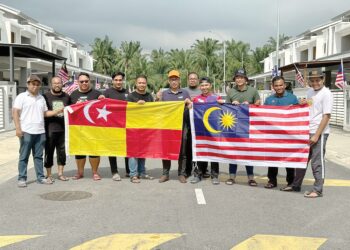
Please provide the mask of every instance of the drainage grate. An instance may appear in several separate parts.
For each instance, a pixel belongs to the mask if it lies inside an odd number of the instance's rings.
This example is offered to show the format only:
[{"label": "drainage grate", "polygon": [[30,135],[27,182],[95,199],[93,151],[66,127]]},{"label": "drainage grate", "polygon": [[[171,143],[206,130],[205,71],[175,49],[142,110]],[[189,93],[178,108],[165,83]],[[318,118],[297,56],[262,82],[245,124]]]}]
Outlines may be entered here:
[{"label": "drainage grate", "polygon": [[92,194],[88,192],[82,191],[55,191],[57,192],[53,192],[47,193],[40,195],[41,198],[46,200],[57,201],[69,201],[85,199],[92,197]]}]

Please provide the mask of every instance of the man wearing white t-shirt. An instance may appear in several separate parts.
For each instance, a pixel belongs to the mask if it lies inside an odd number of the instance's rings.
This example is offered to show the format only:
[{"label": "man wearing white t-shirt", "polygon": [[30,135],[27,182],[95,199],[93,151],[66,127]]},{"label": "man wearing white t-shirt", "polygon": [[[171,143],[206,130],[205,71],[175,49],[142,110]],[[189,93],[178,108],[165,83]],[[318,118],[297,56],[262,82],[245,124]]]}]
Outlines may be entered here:
[{"label": "man wearing white t-shirt", "polygon": [[35,75],[30,75],[27,80],[27,91],[18,95],[15,100],[12,113],[16,129],[16,135],[20,140],[20,144],[18,169],[19,173],[18,180],[18,187],[27,187],[27,168],[29,156],[32,150],[37,180],[38,183],[43,184],[53,184],[49,179],[45,179],[43,172],[43,151],[45,143],[45,138],[44,117],[54,116],[63,112],[63,109],[53,111],[49,111],[44,98],[39,92],[41,85],[41,81],[39,77]]},{"label": "man wearing white t-shirt", "polygon": [[[333,99],[332,94],[329,89],[324,86],[324,77],[321,69],[316,70],[312,70],[309,74],[309,82],[310,88],[307,93],[307,99],[301,100],[300,104],[304,104],[308,103],[310,106],[310,137],[309,142],[310,146],[309,161],[311,161],[311,165],[315,182],[312,190],[304,193],[304,197],[309,198],[315,198],[323,196],[323,187],[325,175],[325,162],[324,158],[326,146],[326,142],[329,134],[329,122],[332,110]],[[280,189],[283,191],[300,191],[301,187],[306,171],[306,169],[296,169],[296,173],[295,178],[291,187],[287,187]]]}]

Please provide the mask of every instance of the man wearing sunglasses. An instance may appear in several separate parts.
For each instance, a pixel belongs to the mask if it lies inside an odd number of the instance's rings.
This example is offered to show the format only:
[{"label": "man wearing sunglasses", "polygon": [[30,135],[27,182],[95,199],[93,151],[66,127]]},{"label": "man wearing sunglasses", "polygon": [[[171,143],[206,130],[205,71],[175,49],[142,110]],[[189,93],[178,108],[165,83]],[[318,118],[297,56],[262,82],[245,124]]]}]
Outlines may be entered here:
[{"label": "man wearing sunglasses", "polygon": [[[78,103],[93,100],[106,98],[97,90],[92,88],[92,84],[90,82],[90,78],[89,73],[81,72],[78,77],[78,82],[79,88],[73,92],[72,91],[71,98],[71,103]],[[77,167],[77,174],[73,178],[75,181],[84,177],[84,169],[86,160],[86,156],[80,155],[75,156]],[[94,181],[101,180],[101,178],[98,173],[98,169],[100,161],[100,156],[89,156],[89,161],[92,169],[93,175],[92,177]]]},{"label": "man wearing sunglasses", "polygon": [[35,75],[30,75],[27,80],[27,88],[26,92],[19,94],[15,99],[12,113],[16,130],[16,136],[19,137],[20,143],[18,169],[19,173],[18,178],[18,187],[27,187],[27,166],[30,153],[32,152],[34,160],[34,166],[38,184],[52,184],[51,180],[45,178],[43,171],[43,152],[46,138],[45,134],[44,117],[56,116],[63,112],[63,107],[54,111],[52,110],[48,110],[44,97],[39,93],[41,86],[41,81],[39,77]]}]

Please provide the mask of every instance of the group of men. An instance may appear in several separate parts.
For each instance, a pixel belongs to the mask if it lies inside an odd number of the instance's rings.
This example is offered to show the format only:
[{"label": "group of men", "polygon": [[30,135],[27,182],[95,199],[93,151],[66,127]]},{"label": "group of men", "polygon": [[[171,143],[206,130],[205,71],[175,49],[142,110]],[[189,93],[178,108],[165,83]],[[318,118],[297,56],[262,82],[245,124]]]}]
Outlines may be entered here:
[{"label": "group of men", "polygon": [[[194,72],[188,73],[188,87],[181,88],[179,71],[171,70],[168,74],[168,80],[169,88],[160,90],[154,98],[147,90],[147,76],[139,75],[135,81],[135,90],[130,93],[123,86],[125,74],[120,72],[112,74],[112,87],[102,93],[92,87],[89,74],[83,72],[78,75],[78,88],[70,96],[63,92],[63,83],[59,77],[52,77],[50,90],[42,96],[39,92],[42,80],[33,74],[27,80],[27,91],[18,95],[15,100],[13,108],[13,113],[16,129],[16,134],[20,140],[20,151],[18,167],[19,171],[18,182],[18,187],[26,187],[28,158],[32,150],[37,182],[43,184],[51,184],[55,181],[52,176],[53,156],[56,149],[58,172],[58,179],[62,181],[69,180],[62,172],[66,162],[63,108],[69,105],[90,100],[105,98],[134,102],[142,105],[146,102],[161,101],[183,101],[185,105],[183,120],[182,138],[178,164],[178,178],[181,183],[186,183],[189,176],[194,175],[190,182],[194,184],[207,177],[211,177],[213,185],[219,184],[219,163],[211,161],[211,171],[208,175],[208,162],[192,163],[192,151],[191,132],[189,112],[193,103],[208,102],[229,103],[233,105],[248,104],[260,105],[261,101],[258,91],[254,88],[248,85],[248,78],[245,69],[240,69],[235,72],[233,79],[235,86],[229,90],[225,100],[212,92],[212,83],[208,77],[199,78],[198,74]],[[309,80],[310,88],[307,93],[307,98],[298,100],[296,96],[286,90],[286,84],[282,75],[272,79],[272,88],[274,93],[265,100],[264,105],[284,106],[310,103],[310,153],[309,158],[315,180],[313,190],[305,192],[304,196],[309,198],[322,197],[324,178],[324,157],[326,141],[329,133],[329,121],[332,108],[332,94],[324,85],[324,76],[320,70],[314,70],[309,73]],[[125,158],[126,177],[130,177],[131,183],[139,183],[141,179],[154,179],[146,173],[145,158]],[[306,169],[297,169],[287,168],[287,185],[281,188],[282,191],[300,191]],[[73,179],[78,180],[84,177],[84,169],[87,156],[75,155],[77,172]],[[90,155],[89,160],[92,170],[92,179],[98,182],[101,178],[98,172],[100,157]],[[268,171],[268,182],[264,188],[276,188],[278,168],[270,167]],[[113,180],[118,181],[122,179],[119,174],[116,157],[110,155],[109,160]],[[168,181],[171,165],[171,160],[162,160],[163,173],[159,180],[160,184]],[[229,164],[229,177],[225,183],[231,185],[235,183],[237,164]],[[257,186],[254,176],[254,166],[245,166],[249,186]],[[45,166],[47,174],[45,178],[42,167]],[[45,147],[45,159],[43,164],[43,153]]]}]

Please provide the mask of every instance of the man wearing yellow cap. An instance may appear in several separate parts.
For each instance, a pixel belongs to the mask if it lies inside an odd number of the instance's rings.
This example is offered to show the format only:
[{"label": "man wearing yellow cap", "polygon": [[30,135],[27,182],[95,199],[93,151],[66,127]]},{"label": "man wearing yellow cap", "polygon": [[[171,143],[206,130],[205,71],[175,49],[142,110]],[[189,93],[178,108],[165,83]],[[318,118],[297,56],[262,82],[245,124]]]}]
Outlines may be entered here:
[{"label": "man wearing yellow cap", "polygon": [[[159,97],[160,101],[180,101],[184,102],[187,106],[191,105],[191,98],[188,92],[180,87],[180,75],[179,71],[175,70],[171,70],[168,74],[169,89],[164,90]],[[180,150],[178,171],[179,181],[182,183],[186,183],[186,176],[187,178],[186,169],[186,164],[187,158],[186,154],[187,148],[187,141],[188,131],[190,130],[189,113],[188,109],[186,107],[184,114],[182,141]],[[169,180],[169,175],[171,164],[171,160],[162,160],[163,166],[163,174],[159,180],[160,184]]]}]

